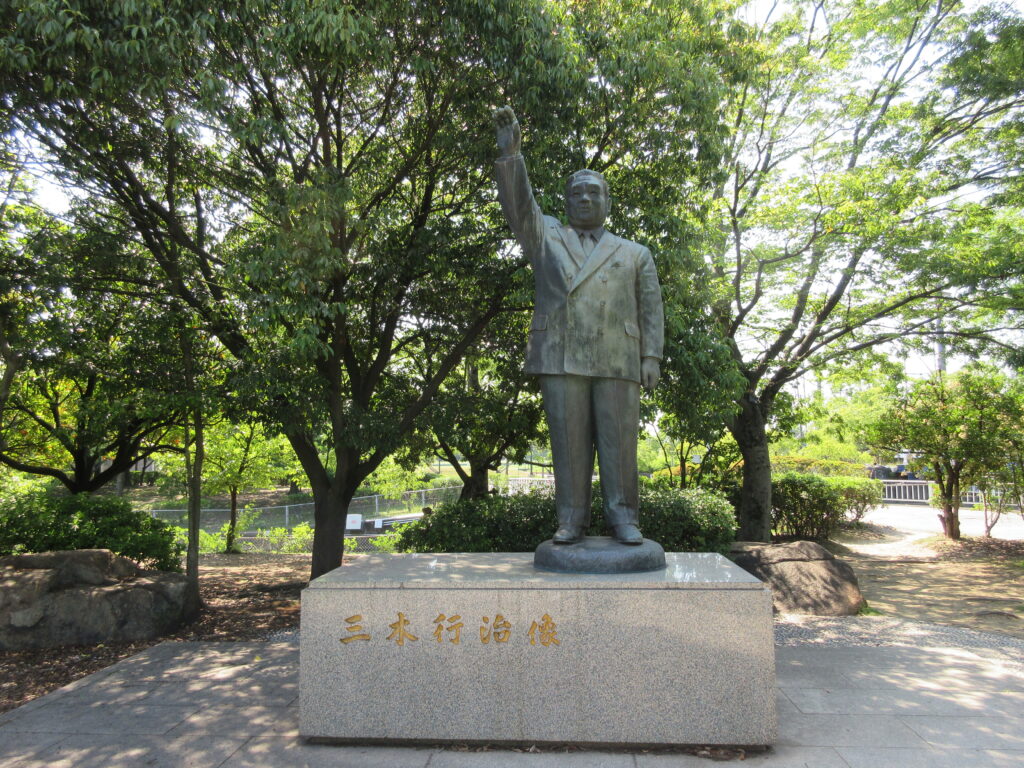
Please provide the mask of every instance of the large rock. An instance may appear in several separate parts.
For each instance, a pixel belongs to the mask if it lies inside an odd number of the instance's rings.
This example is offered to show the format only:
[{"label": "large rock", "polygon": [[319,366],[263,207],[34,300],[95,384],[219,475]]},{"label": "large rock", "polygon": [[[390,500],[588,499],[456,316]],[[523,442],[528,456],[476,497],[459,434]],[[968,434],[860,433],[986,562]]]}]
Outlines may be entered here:
[{"label": "large rock", "polygon": [[141,570],[131,561],[105,550],[77,550],[6,556],[0,559],[0,650],[11,650],[147,640],[169,633],[196,614],[198,607],[187,588],[187,578],[182,574]]},{"label": "large rock", "polygon": [[737,565],[767,583],[772,591],[775,612],[808,614],[827,616],[841,616],[857,614],[865,604],[855,573],[849,564],[839,559],[818,544],[806,540],[781,544],[738,542],[732,545],[730,557]]}]

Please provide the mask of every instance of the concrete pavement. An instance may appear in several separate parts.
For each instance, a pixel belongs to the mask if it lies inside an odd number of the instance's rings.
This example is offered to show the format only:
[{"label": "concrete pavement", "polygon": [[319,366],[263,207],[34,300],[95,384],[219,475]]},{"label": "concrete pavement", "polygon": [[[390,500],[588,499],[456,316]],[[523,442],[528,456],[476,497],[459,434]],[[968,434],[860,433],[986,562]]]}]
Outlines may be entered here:
[{"label": "concrete pavement", "polygon": [[[134,768],[138,766],[228,768],[296,766],[302,768],[482,768],[491,766],[645,768],[690,768],[718,764],[694,755],[637,751],[516,752],[511,750],[461,751],[454,749],[385,747],[341,747],[304,744],[297,736],[298,649],[295,643],[167,643],[157,646],[0,716],[0,765],[21,768]],[[780,741],[771,751],[734,764],[767,768],[1004,768],[1024,766],[1024,660],[1015,652],[944,644],[923,632],[920,646],[891,646],[807,644],[776,647]],[[370,680],[351,694],[352,707],[363,697],[389,695]]]}]

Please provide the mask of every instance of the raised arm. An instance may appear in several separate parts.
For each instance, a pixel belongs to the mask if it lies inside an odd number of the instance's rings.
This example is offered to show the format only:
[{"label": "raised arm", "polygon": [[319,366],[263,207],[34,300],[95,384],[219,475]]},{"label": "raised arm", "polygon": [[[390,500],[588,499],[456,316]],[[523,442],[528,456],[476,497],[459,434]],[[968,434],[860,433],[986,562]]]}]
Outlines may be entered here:
[{"label": "raised arm", "polygon": [[510,107],[501,107],[494,112],[494,119],[497,143],[502,155],[495,163],[499,197],[504,215],[524,252],[532,262],[539,257],[543,245],[544,217],[534,198],[523,157],[520,152],[521,144],[521,129],[513,111]]},{"label": "raised arm", "polygon": [[507,106],[496,110],[493,114],[496,131],[497,142],[502,158],[509,157],[520,153],[521,143],[521,130],[517,119],[512,109]]}]

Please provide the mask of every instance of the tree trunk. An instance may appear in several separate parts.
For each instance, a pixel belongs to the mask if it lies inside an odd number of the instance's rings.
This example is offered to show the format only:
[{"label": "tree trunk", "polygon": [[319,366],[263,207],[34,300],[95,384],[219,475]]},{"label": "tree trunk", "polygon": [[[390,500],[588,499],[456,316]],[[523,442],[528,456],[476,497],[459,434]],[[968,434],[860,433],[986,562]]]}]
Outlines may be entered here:
[{"label": "tree trunk", "polygon": [[739,527],[736,538],[741,541],[770,542],[772,524],[771,472],[765,419],[761,406],[754,397],[748,394],[739,400],[740,409],[730,427],[730,431],[737,443],[743,458],[742,482],[737,512]]},{"label": "tree trunk", "polygon": [[[204,415],[201,401],[197,398],[188,410],[184,450],[188,504],[188,537],[186,557],[186,601],[188,613],[197,613],[202,606],[198,572],[202,477],[205,456]],[[191,338],[186,331],[181,337],[183,363],[188,390],[192,395],[196,393],[196,370]],[[190,461],[190,444],[194,446]],[[191,441],[188,434],[190,428],[193,432]]]},{"label": "tree trunk", "polygon": [[237,487],[232,486],[230,490],[230,501],[229,522],[225,540],[225,553],[231,553],[235,552],[235,542],[237,522],[237,495],[238,491]]},{"label": "tree trunk", "polygon": [[679,466],[680,471],[679,474],[679,486],[680,490],[685,490],[687,486],[686,456],[683,449],[683,443],[681,440],[678,452]]},{"label": "tree trunk", "polygon": [[311,580],[327,573],[340,566],[342,561],[346,517],[351,494],[345,495],[337,485],[315,483],[312,487],[314,502],[314,518],[315,522],[311,571]]},{"label": "tree trunk", "polygon": [[464,500],[487,497],[489,491],[489,475],[487,466],[478,466],[471,463],[469,476],[465,480],[460,495],[460,501]]},{"label": "tree trunk", "polygon": [[958,516],[958,510],[948,500],[944,500],[942,512],[938,517],[942,525],[944,535],[948,538],[954,540],[958,540],[961,538],[959,521]]},{"label": "tree trunk", "polygon": [[198,408],[194,412],[192,426],[194,430],[193,440],[194,450],[190,457],[189,441],[186,435],[185,457],[188,529],[185,573],[187,578],[187,613],[196,614],[202,605],[199,587],[198,563],[199,557],[199,539],[201,504],[202,472],[205,450],[202,418]]},{"label": "tree trunk", "polygon": [[951,476],[948,485],[948,491],[943,500],[942,512],[939,518],[942,525],[944,535],[951,540],[959,540],[961,537],[959,515],[960,491],[959,477]]}]

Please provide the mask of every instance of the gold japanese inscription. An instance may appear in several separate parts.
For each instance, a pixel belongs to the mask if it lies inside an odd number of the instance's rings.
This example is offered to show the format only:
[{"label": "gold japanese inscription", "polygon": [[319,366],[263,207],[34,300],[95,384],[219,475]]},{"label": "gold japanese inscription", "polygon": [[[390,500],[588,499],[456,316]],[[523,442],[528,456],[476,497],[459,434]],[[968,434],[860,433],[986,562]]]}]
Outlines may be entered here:
[{"label": "gold japanese inscription", "polygon": [[511,635],[511,623],[500,613],[494,616],[493,621],[488,617],[483,617],[481,626],[479,630],[480,638],[483,644],[488,644],[492,638],[497,643],[506,643]]},{"label": "gold japanese inscription", "polygon": [[542,617],[540,623],[534,621],[528,631],[531,646],[539,644],[546,647],[553,645],[557,646],[560,645],[557,635],[556,624],[549,615],[545,613]]},{"label": "gold japanese inscription", "polygon": [[406,640],[413,641],[417,641],[418,637],[414,636],[406,629],[410,623],[403,613],[399,611],[397,620],[388,626],[393,631],[386,639],[395,641],[397,645],[403,646]]},{"label": "gold japanese inscription", "polygon": [[[455,644],[460,644],[461,630],[464,625],[461,621],[461,615],[456,615],[446,616],[442,613],[435,618],[434,623],[436,626],[433,635],[438,643],[443,642],[443,634],[447,631],[449,642]],[[448,623],[447,629],[443,624],[447,621]]]},{"label": "gold japanese inscription", "polygon": [[[485,645],[492,643],[499,644],[508,643],[512,636],[512,622],[501,613],[490,616],[483,616],[478,630],[481,643]],[[434,627],[432,635],[437,643],[461,644],[461,633],[465,625],[460,614],[439,613],[433,621]],[[546,612],[540,619],[532,622],[526,633],[530,646],[560,646],[556,622]],[[398,611],[396,621],[388,625],[392,632],[385,639],[401,646],[420,639],[409,630],[412,623],[405,613]],[[339,640],[344,645],[357,641],[371,641],[371,635],[362,624],[363,614],[355,614],[344,619],[347,635]]]},{"label": "gold japanese inscription", "polygon": [[371,639],[369,634],[364,631],[363,627],[358,623],[362,621],[362,615],[357,614],[344,619],[347,626],[347,632],[354,633],[340,639],[341,644],[347,644],[354,641],[368,641]]}]

